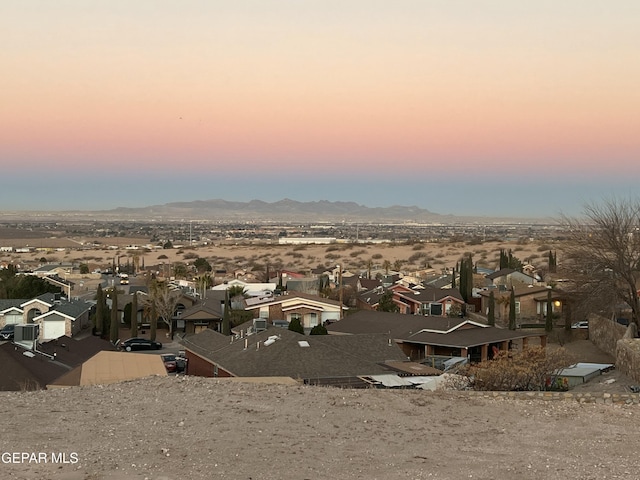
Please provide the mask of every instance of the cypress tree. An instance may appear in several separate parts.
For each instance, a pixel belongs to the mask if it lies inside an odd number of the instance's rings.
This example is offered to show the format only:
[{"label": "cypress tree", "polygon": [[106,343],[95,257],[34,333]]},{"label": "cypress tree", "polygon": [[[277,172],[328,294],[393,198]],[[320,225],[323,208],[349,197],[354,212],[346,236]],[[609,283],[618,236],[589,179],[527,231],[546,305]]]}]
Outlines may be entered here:
[{"label": "cypress tree", "polygon": [[489,297],[488,316],[488,325],[493,326],[495,326],[495,298],[494,293],[495,292],[491,291]]},{"label": "cypress tree", "polygon": [[231,334],[230,316],[231,314],[230,310],[229,293],[228,288],[225,292],[225,299],[223,315],[222,330],[223,335],[227,335],[227,336]]},{"label": "cypress tree", "polygon": [[117,299],[117,290],[114,286],[111,293],[112,297],[111,322],[110,325],[110,340],[113,344],[118,340],[119,332],[118,306]]},{"label": "cypress tree", "polygon": [[546,306],[545,332],[551,332],[553,329],[552,303],[552,293],[550,289],[548,292]]},{"label": "cypress tree", "polygon": [[98,285],[96,295],[96,302],[95,319],[94,317],[95,325],[95,330],[97,335],[102,335],[103,324],[104,316],[104,309],[105,305],[104,298],[104,293],[101,285]]},{"label": "cypress tree", "polygon": [[153,341],[157,340],[156,339],[157,333],[157,321],[158,315],[157,313],[155,304],[153,304],[150,311],[150,339]]},{"label": "cypress tree", "polygon": [[516,330],[516,309],[515,292],[512,286],[510,297],[509,310],[509,327],[507,327],[511,330]]},{"label": "cypress tree", "polygon": [[452,288],[456,288],[456,267],[454,267],[452,275],[452,280],[451,284]]},{"label": "cypress tree", "polygon": [[137,292],[134,292],[132,297],[131,308],[131,337],[136,337],[138,332],[137,328],[138,326],[138,309]]}]

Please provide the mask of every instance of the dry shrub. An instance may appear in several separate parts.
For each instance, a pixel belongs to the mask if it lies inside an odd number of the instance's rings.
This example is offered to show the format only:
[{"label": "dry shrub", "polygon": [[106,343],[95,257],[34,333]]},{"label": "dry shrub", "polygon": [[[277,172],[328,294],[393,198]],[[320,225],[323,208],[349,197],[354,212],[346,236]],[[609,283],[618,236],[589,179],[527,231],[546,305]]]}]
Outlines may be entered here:
[{"label": "dry shrub", "polygon": [[527,348],[522,351],[502,351],[492,360],[469,366],[466,373],[472,380],[472,386],[474,390],[489,391],[538,391],[546,389],[547,378],[551,377],[557,370],[566,367],[572,363],[568,353],[562,348],[552,351],[548,351],[542,347],[536,346]]}]

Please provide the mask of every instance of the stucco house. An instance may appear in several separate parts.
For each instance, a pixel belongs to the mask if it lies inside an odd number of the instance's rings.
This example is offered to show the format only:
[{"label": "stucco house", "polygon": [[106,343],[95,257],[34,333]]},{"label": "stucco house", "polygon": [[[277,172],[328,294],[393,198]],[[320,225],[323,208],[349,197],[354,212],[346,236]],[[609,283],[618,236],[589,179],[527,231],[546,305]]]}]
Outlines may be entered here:
[{"label": "stucco house", "polygon": [[295,317],[300,321],[304,328],[310,329],[317,325],[339,320],[343,312],[347,308],[338,301],[298,292],[289,291],[285,294],[271,298],[262,299],[258,298],[251,298],[246,300],[246,310],[255,312],[255,317],[265,318],[271,322],[275,320],[285,320],[290,323]]},{"label": "stucco house", "polygon": [[71,336],[77,335],[81,331],[90,325],[89,316],[93,305],[83,300],[69,300],[60,294],[52,293],[46,293],[32,299],[8,300],[0,300],[0,328],[6,324],[27,324],[34,323],[40,325],[39,340],[51,340],[64,335]]}]

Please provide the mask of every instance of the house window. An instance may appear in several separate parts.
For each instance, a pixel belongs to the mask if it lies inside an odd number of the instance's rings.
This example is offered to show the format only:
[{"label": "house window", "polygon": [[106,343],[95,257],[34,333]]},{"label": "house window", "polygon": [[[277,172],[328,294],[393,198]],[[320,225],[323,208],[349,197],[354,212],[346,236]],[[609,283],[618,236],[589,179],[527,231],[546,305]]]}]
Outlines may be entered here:
[{"label": "house window", "polygon": [[438,303],[431,303],[430,306],[430,315],[437,316],[441,316],[443,311],[442,306],[442,304]]},{"label": "house window", "polygon": [[521,302],[517,301],[515,303],[515,311],[516,315],[519,315],[520,313],[520,303]]},{"label": "house window", "polygon": [[317,313],[313,312],[309,314],[310,316],[310,326],[312,327],[318,325],[318,322]]},{"label": "house window", "polygon": [[302,316],[298,313],[294,313],[290,314],[290,320],[296,320],[296,319],[302,322]]}]

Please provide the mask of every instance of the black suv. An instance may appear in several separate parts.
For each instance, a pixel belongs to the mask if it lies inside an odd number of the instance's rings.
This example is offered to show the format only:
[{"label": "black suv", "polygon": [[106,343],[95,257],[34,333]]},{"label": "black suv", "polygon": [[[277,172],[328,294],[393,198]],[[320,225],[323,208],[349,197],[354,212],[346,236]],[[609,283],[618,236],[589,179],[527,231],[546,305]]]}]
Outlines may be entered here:
[{"label": "black suv", "polygon": [[12,340],[14,337],[15,324],[6,324],[0,331],[0,340]]}]

